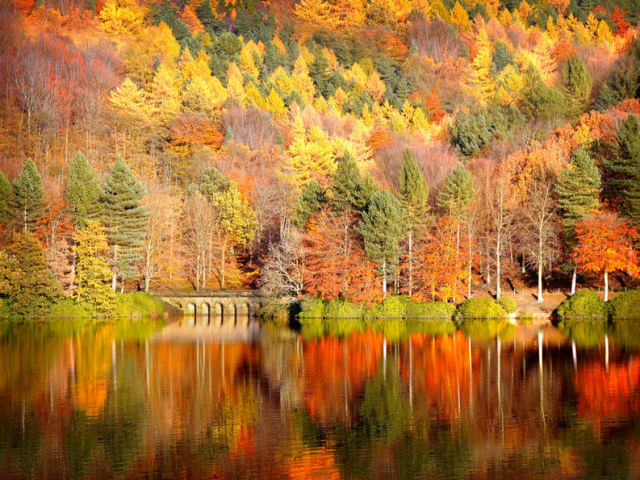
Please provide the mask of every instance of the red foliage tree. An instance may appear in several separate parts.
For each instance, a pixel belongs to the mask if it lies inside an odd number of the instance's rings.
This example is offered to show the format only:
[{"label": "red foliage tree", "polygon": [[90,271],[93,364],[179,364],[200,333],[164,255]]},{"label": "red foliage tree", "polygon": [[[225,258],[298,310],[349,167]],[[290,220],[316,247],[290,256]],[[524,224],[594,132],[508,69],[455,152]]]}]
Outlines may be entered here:
[{"label": "red foliage tree", "polygon": [[608,301],[608,273],[624,269],[629,275],[636,276],[640,275],[640,266],[637,253],[632,245],[638,234],[635,228],[626,221],[611,213],[603,213],[596,216],[590,216],[585,218],[580,222],[576,224],[576,235],[578,243],[572,255],[573,261],[586,272],[597,273],[604,273],[605,293],[605,301]]},{"label": "red foliage tree", "polygon": [[323,211],[313,217],[307,225],[307,230],[303,241],[306,253],[305,261],[304,288],[309,293],[327,299],[341,297],[357,303],[374,301],[381,296],[376,275],[376,265],[367,259],[362,240],[355,230],[355,216],[348,212],[341,215],[334,214]]}]

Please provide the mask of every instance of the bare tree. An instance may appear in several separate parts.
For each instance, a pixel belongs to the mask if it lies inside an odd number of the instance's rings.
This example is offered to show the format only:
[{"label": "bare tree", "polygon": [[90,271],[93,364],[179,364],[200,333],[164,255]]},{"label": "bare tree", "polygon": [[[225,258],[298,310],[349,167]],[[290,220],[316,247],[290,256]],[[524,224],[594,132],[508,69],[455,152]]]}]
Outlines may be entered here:
[{"label": "bare tree", "polygon": [[185,261],[196,290],[200,290],[206,287],[207,265],[208,257],[211,253],[211,239],[214,234],[216,213],[208,201],[197,192],[184,200],[183,215],[183,221],[182,242],[185,254]]},{"label": "bare tree", "polygon": [[538,303],[543,302],[542,288],[544,271],[550,269],[554,261],[558,258],[560,253],[558,240],[559,230],[558,219],[556,213],[556,200],[554,192],[555,177],[548,173],[542,173],[538,178],[534,178],[529,187],[528,198],[521,211],[524,226],[523,235],[523,242],[528,259],[528,264],[537,269],[538,283]]},{"label": "bare tree", "polygon": [[259,283],[261,288],[276,295],[276,299],[272,302],[272,307],[278,307],[290,305],[296,302],[303,290],[304,258],[304,250],[301,232],[288,225],[285,229],[279,242],[274,242],[269,245],[268,252],[264,262]]}]

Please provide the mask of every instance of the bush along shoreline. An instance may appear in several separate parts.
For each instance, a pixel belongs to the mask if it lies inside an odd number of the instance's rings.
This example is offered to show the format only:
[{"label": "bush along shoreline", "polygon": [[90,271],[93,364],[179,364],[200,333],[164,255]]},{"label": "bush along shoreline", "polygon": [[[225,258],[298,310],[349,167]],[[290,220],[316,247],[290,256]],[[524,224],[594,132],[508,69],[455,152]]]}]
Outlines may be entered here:
[{"label": "bush along shoreline", "polygon": [[18,316],[11,312],[10,305],[2,305],[0,309],[0,319],[41,320],[93,319],[98,320],[125,319],[141,320],[163,315],[166,310],[166,306],[164,302],[145,292],[135,292],[131,293],[116,293],[113,308],[109,309],[109,313],[98,313],[89,311],[73,297],[66,297],[52,304],[44,315],[34,316]]},{"label": "bush along shoreline", "polygon": [[488,320],[493,319],[505,320],[516,311],[516,305],[513,299],[504,297],[497,301],[489,297],[470,298],[464,301],[458,308],[452,303],[436,301],[430,302],[416,302],[403,295],[390,295],[381,303],[367,306],[355,304],[343,299],[324,300],[318,297],[306,297],[301,301],[299,318],[301,323],[309,320],[326,319],[378,320],[389,319],[458,321],[476,319]]},{"label": "bush along shoreline", "polygon": [[640,290],[630,290],[607,302],[600,298],[596,292],[589,290],[582,290],[565,300],[558,308],[556,312],[559,320],[563,321],[567,320],[578,321],[619,321],[630,320],[635,321],[640,320]]}]

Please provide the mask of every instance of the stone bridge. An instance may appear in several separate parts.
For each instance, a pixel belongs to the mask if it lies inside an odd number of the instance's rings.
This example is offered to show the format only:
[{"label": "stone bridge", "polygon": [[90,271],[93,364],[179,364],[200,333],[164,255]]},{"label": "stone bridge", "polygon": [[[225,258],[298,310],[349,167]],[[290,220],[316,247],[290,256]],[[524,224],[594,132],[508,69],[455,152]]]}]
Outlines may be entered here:
[{"label": "stone bridge", "polygon": [[235,321],[241,317],[248,320],[250,316],[255,316],[260,308],[268,303],[271,294],[258,290],[203,290],[201,291],[169,292],[151,292],[154,296],[179,309],[186,315],[191,317],[195,320],[200,316],[204,323],[209,323],[215,318],[217,324],[227,320]]}]

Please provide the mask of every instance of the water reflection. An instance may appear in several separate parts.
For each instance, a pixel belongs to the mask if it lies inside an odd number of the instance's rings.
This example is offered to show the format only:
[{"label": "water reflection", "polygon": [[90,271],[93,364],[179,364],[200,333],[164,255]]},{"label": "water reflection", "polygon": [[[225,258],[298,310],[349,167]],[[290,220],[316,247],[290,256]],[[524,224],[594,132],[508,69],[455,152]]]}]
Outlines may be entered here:
[{"label": "water reflection", "polygon": [[562,324],[560,329],[477,323],[462,325],[460,331],[447,322],[314,322],[296,332],[250,321],[216,321],[213,315],[211,321],[157,322],[0,324],[0,469],[9,478],[197,478],[637,478],[640,474],[638,385],[640,372],[637,359],[639,326],[635,324]]}]

